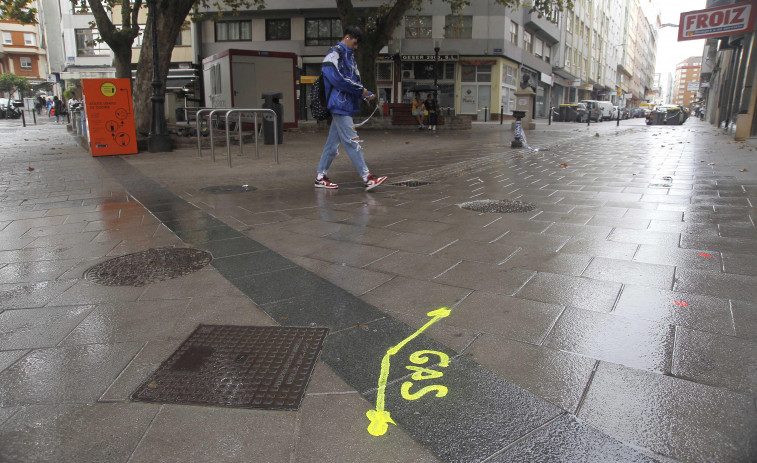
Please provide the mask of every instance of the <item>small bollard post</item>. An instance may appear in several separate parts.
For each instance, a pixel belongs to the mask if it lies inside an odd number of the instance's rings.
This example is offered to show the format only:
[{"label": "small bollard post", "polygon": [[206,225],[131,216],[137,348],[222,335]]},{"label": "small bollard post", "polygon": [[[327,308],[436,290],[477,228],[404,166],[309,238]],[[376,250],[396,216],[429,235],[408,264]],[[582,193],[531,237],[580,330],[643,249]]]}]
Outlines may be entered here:
[{"label": "small bollard post", "polygon": [[550,106],[549,111],[548,121],[548,125],[551,125],[552,121],[552,115],[553,107]]},{"label": "small bollard post", "polygon": [[488,110],[488,106],[485,106],[484,111],[484,122],[487,122]]},{"label": "small bollard post", "polygon": [[522,133],[522,129],[521,118],[525,117],[525,111],[519,111],[515,110],[517,111],[513,111],[513,116],[516,118],[514,134],[514,138],[511,142],[511,148],[523,148]]},{"label": "small bollard post", "polygon": [[616,126],[619,126],[620,121],[621,117],[621,110],[619,106],[618,108],[617,122]]},{"label": "small bollard post", "polygon": [[500,116],[500,125],[503,125],[504,109],[504,105],[501,105]]}]

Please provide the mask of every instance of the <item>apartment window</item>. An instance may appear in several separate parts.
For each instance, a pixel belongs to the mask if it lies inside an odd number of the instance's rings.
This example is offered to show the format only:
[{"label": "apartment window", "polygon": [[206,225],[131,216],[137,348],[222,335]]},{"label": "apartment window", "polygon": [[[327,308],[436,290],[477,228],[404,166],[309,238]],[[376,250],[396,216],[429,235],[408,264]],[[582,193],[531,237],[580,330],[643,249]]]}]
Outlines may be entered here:
[{"label": "apartment window", "polygon": [[514,45],[518,46],[518,24],[512,21],[510,23],[510,42]]},{"label": "apartment window", "polygon": [[445,16],[445,38],[467,39],[472,38],[472,16],[450,15]]},{"label": "apartment window", "polygon": [[570,67],[571,63],[572,53],[572,51],[570,47],[566,46],[565,49],[565,61],[564,66],[566,67]]},{"label": "apartment window", "polygon": [[284,19],[266,19],[266,41],[283,40],[291,40],[291,23],[289,18]]},{"label": "apartment window", "polygon": [[305,24],[305,46],[329,45],[333,45],[343,38],[343,30],[340,18],[320,18],[318,19],[306,19]]},{"label": "apartment window", "polygon": [[534,48],[533,52],[537,57],[541,58],[543,55],[543,51],[544,45],[542,40],[538,38],[534,38],[533,48]]},{"label": "apartment window", "polygon": [[241,20],[239,21],[221,21],[215,23],[215,42],[232,41],[251,41],[251,22],[248,20]]},{"label": "apartment window", "polygon": [[20,65],[21,69],[27,70],[31,70],[32,66],[32,61],[30,57],[20,57]]},{"label": "apartment window", "polygon": [[571,32],[572,34],[572,27],[573,17],[571,12],[569,11],[567,14],[565,23],[567,32]]},{"label": "apartment window", "polygon": [[30,46],[36,46],[36,37],[34,33],[24,33],[24,37],[25,45]]},{"label": "apartment window", "polygon": [[77,56],[107,56],[109,53],[109,49],[106,44],[98,42],[100,37],[98,31],[91,29],[75,29],[77,52]]},{"label": "apartment window", "polygon": [[2,34],[3,38],[3,44],[6,45],[11,45],[13,44],[12,35],[10,32],[5,32],[5,30]]},{"label": "apartment window", "polygon": [[550,63],[551,59],[551,46],[545,44],[544,47],[544,56],[543,56],[546,63]]},{"label": "apartment window", "polygon": [[432,38],[432,16],[423,16],[417,15],[415,16],[405,16],[405,38]]},{"label": "apartment window", "polygon": [[532,35],[529,31],[524,31],[524,44],[523,48],[527,51],[532,53],[533,51],[533,40]]}]

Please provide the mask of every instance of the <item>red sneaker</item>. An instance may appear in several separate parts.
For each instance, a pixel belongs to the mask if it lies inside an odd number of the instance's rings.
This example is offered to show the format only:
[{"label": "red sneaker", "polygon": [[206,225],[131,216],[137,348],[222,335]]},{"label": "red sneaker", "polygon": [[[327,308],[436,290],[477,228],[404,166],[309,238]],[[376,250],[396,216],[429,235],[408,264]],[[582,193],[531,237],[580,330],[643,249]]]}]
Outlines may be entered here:
[{"label": "red sneaker", "polygon": [[338,184],[332,182],[325,176],[323,176],[321,180],[316,179],[315,182],[315,186],[316,188],[337,189],[339,188]]},{"label": "red sneaker", "polygon": [[368,178],[364,184],[366,192],[378,186],[387,180],[387,176],[377,177],[373,175],[369,175]]}]

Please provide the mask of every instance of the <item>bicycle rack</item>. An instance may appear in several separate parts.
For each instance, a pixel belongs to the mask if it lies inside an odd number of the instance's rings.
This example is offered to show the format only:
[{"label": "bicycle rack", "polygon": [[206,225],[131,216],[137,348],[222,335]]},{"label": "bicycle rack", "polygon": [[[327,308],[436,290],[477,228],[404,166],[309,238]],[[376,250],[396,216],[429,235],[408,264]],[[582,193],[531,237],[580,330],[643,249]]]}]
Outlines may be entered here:
[{"label": "bicycle rack", "polygon": [[202,157],[201,136],[201,128],[202,114],[210,112],[211,114],[208,120],[208,128],[210,133],[211,147],[211,153],[213,153],[213,140],[212,119],[212,115],[215,111],[224,110],[230,110],[233,108],[200,108],[196,114],[196,132],[197,136],[198,156],[200,158]]},{"label": "bicycle rack", "polygon": [[274,153],[276,165],[278,162],[278,140],[277,119],[277,115],[273,109],[240,109],[236,109],[228,110],[224,115],[226,123],[226,136],[227,154],[229,167],[231,167],[230,129],[229,118],[234,113],[239,113],[239,124],[240,154],[243,154],[242,125],[242,114],[254,114],[255,143],[256,158],[259,158],[258,137],[258,129],[257,114],[263,114],[264,119],[268,113],[272,115],[274,128]]}]

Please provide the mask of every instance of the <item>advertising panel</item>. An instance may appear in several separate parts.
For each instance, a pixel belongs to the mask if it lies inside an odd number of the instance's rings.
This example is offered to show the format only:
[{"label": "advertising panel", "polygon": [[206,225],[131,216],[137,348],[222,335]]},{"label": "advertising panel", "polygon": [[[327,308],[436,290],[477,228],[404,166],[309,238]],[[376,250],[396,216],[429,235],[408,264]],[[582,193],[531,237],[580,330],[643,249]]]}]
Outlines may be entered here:
[{"label": "advertising panel", "polygon": [[720,7],[681,13],[680,17],[678,41],[694,40],[717,37],[723,37],[753,31],[754,29],[757,10],[753,2],[743,2]]},{"label": "advertising panel", "polygon": [[135,129],[131,87],[129,78],[115,79],[82,79],[83,100],[86,110],[89,135],[90,149],[92,156],[99,156],[133,154],[138,153]]}]

